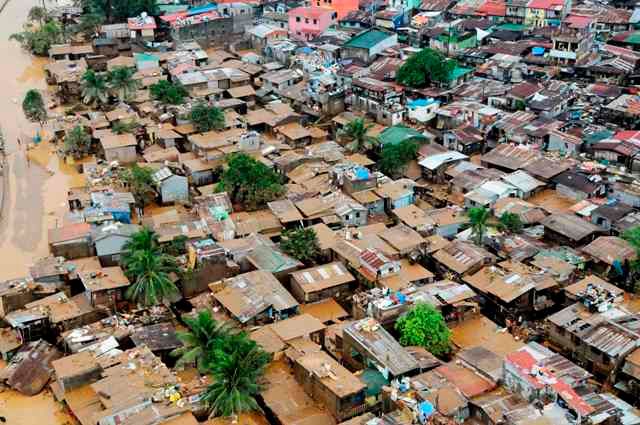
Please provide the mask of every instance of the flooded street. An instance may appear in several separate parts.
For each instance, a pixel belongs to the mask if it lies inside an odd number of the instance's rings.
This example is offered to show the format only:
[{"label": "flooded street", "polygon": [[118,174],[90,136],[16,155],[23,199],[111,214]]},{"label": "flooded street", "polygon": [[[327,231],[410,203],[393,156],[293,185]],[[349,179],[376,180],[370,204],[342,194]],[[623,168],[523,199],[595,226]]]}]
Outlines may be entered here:
[{"label": "flooded street", "polygon": [[[31,7],[41,2],[37,0],[11,0],[0,15],[0,55],[2,62],[0,69],[3,91],[0,101],[0,123],[6,138],[8,170],[5,170],[3,181],[5,196],[0,225],[0,280],[23,276],[34,259],[48,254],[47,231],[49,226],[54,226],[66,199],[66,191],[72,178],[67,170],[62,170],[57,157],[44,155],[50,146],[39,146],[34,153],[35,160],[30,162],[26,160],[25,146],[19,147],[17,143],[18,135],[29,134],[33,127],[24,117],[21,110],[21,101],[28,88],[45,89],[43,66],[47,63],[47,58],[34,58],[22,51],[16,42],[8,40],[10,34],[19,31]],[[44,168],[42,162],[48,162]]]},{"label": "flooded street", "polygon": [[[66,190],[72,179],[69,169],[61,166],[57,158],[46,155],[51,146],[45,144],[37,147],[29,165],[23,145],[20,149],[16,138],[23,133],[27,133],[32,126],[25,119],[21,110],[21,99],[29,88],[45,89],[43,65],[48,61],[44,58],[34,58],[22,51],[17,43],[8,40],[10,34],[19,31],[32,5],[40,4],[40,0],[10,0],[0,17],[0,75],[3,91],[0,97],[0,124],[6,137],[7,167],[1,180],[6,192],[0,220],[0,280],[24,276],[33,260],[48,254],[47,239],[47,228],[56,224],[55,213],[59,213],[66,198]],[[0,416],[4,416],[8,425],[69,425],[77,423],[62,410],[62,405],[54,400],[51,392],[45,391],[33,397],[27,397],[13,391],[0,392]],[[40,162],[47,162],[46,167],[40,166]],[[47,169],[55,173],[50,174]]]}]

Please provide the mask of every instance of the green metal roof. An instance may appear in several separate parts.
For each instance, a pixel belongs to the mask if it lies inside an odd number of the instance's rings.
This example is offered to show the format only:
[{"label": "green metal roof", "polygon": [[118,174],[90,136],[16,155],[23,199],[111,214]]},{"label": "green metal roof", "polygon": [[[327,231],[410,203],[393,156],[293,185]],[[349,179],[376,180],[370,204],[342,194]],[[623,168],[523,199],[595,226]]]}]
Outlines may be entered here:
[{"label": "green metal roof", "polygon": [[500,25],[496,28],[499,30],[512,31],[516,32],[523,31],[524,29],[524,25],[520,24],[509,23],[505,23]]},{"label": "green metal roof", "polygon": [[391,144],[393,145],[398,144],[406,140],[415,139],[426,140],[425,136],[419,132],[411,128],[399,125],[390,127],[382,131],[378,137],[379,140],[382,145]]},{"label": "green metal roof", "polygon": [[140,62],[151,61],[159,61],[159,57],[155,55],[147,53],[135,53],[135,59]]},{"label": "green metal roof", "polygon": [[449,81],[452,81],[464,75],[473,71],[473,69],[469,68],[460,67],[456,67],[451,73],[449,76]]},{"label": "green metal roof", "polygon": [[357,48],[364,48],[369,49],[373,47],[385,39],[391,36],[389,33],[373,28],[375,29],[369,29],[353,37],[347,42],[344,45],[344,47]]},{"label": "green metal roof", "polygon": [[158,10],[161,12],[167,13],[168,14],[180,12],[188,10],[189,6],[187,5],[178,5],[168,4],[166,5],[158,5]]},{"label": "green metal roof", "polygon": [[629,35],[624,41],[631,44],[640,44],[640,32],[638,32],[636,31]]}]

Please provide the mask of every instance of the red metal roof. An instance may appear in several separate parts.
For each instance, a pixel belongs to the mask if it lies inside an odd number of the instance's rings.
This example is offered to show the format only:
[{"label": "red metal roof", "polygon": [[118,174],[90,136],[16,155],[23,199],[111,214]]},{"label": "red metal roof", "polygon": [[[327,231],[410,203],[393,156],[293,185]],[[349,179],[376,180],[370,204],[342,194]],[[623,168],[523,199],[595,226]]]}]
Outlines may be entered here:
[{"label": "red metal roof", "polygon": [[593,21],[593,17],[588,16],[576,15],[569,15],[565,20],[565,22],[569,27],[579,29],[583,29],[588,27]]},{"label": "red metal roof", "polygon": [[506,16],[506,4],[502,1],[488,0],[479,7],[476,12],[478,15],[491,16]]},{"label": "red metal roof", "polygon": [[564,4],[562,0],[531,0],[527,7],[531,9],[558,10],[562,8]]}]

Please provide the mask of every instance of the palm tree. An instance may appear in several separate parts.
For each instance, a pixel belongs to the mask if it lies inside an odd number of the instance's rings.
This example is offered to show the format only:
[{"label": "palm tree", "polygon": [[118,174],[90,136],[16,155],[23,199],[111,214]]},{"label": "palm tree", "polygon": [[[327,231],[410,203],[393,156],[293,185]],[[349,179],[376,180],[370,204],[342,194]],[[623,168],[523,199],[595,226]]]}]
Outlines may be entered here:
[{"label": "palm tree", "polygon": [[211,364],[211,371],[214,382],[203,393],[202,399],[210,410],[212,416],[222,416],[227,417],[250,411],[260,410],[255,397],[262,389],[259,380],[263,374],[266,367],[270,361],[270,355],[264,351],[255,343],[251,344],[241,344],[247,349],[238,349],[226,356],[222,356],[217,362]]},{"label": "palm tree", "polygon": [[212,316],[210,310],[202,310],[194,318],[185,318],[184,320],[190,331],[177,332],[177,337],[183,344],[183,346],[174,350],[171,354],[179,358],[176,364],[178,367],[194,363],[201,373],[206,372],[206,357],[209,351],[216,345],[224,345],[224,341],[232,331],[232,326],[227,322],[217,322]]},{"label": "palm tree", "polygon": [[152,230],[147,227],[143,227],[141,230],[133,234],[129,240],[123,245],[123,252],[121,256],[121,262],[125,269],[129,268],[127,263],[131,262],[135,253],[141,251],[159,251],[159,244],[158,235]]},{"label": "palm tree", "polygon": [[93,70],[87,70],[82,77],[82,94],[84,103],[87,104],[106,103],[108,99],[108,91],[107,82],[103,76],[94,72]]},{"label": "palm tree", "polygon": [[179,294],[179,290],[171,280],[169,274],[178,270],[175,259],[155,249],[135,251],[128,261],[126,272],[127,276],[135,282],[128,289],[126,293],[127,298],[140,304],[149,306],[161,303],[166,303],[174,301]]},{"label": "palm tree", "polygon": [[140,82],[137,80],[133,79],[135,72],[134,68],[124,67],[117,67],[109,72],[108,79],[111,89],[113,90],[120,101],[124,101],[130,99],[133,94],[135,93],[139,86]]},{"label": "palm tree", "polygon": [[489,217],[489,210],[480,206],[479,208],[471,208],[468,213],[471,225],[472,231],[473,236],[477,245],[482,246],[487,225],[486,224]]},{"label": "palm tree", "polygon": [[367,135],[368,131],[372,128],[373,124],[366,124],[364,118],[356,118],[351,121],[340,131],[340,135],[352,141],[351,144],[350,149],[355,152],[362,152],[373,147],[375,144],[375,139]]}]

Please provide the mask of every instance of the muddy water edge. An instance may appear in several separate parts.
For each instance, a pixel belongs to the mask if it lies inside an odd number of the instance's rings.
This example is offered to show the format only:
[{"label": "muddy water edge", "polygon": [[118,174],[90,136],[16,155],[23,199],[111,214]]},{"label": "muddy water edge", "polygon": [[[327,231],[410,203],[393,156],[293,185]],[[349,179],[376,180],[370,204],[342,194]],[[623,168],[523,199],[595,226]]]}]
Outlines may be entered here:
[{"label": "muddy water edge", "polygon": [[[18,144],[18,137],[34,133],[34,125],[27,122],[21,111],[21,101],[27,90],[34,88],[46,91],[43,67],[48,59],[34,57],[21,50],[17,43],[9,40],[9,35],[20,30],[31,7],[40,4],[40,0],[10,0],[0,15],[0,80],[2,84],[2,94],[0,98],[0,124],[6,137],[6,166],[2,178],[4,197],[0,219],[0,280],[24,276],[35,259],[48,255],[47,229],[60,224],[67,191],[73,178],[71,169],[60,162],[56,155],[48,155],[54,149],[49,145],[39,146],[33,153],[27,152],[26,143]],[[28,160],[28,156],[34,156],[33,160]]]}]

